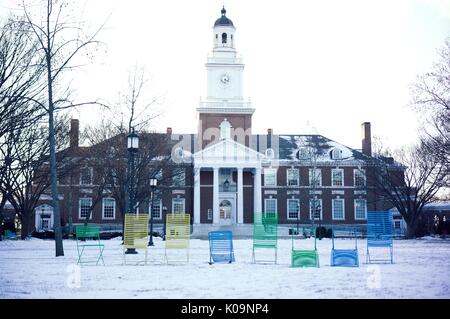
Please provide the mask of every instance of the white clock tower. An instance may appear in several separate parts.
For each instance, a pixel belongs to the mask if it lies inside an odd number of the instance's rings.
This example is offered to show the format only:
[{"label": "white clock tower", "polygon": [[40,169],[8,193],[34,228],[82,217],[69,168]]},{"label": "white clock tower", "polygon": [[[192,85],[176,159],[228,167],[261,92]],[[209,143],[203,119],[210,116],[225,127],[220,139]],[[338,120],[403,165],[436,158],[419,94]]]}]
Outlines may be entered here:
[{"label": "white clock tower", "polygon": [[220,18],[216,20],[213,29],[213,47],[212,54],[208,57],[206,65],[207,75],[207,85],[206,100],[201,101],[198,109],[199,117],[199,133],[203,138],[203,147],[214,139],[209,136],[204,137],[204,132],[208,129],[219,128],[220,124],[226,119],[234,130],[238,128],[250,135],[251,133],[251,117],[254,111],[249,101],[244,101],[243,88],[243,74],[244,66],[242,58],[238,57],[235,45],[235,32],[236,30],[232,21],[226,17],[226,9],[222,8]]}]

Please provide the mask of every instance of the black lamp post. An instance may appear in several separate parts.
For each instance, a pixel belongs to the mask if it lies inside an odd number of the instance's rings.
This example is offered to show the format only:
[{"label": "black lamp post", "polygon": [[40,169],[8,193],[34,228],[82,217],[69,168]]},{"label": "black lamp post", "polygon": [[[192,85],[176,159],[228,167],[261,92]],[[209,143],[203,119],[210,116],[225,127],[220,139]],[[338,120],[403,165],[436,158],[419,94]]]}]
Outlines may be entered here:
[{"label": "black lamp post", "polygon": [[154,246],[153,239],[153,203],[154,191],[157,185],[157,179],[153,178],[151,178],[150,181],[151,196],[150,213],[150,238],[148,246]]},{"label": "black lamp post", "polygon": [[297,210],[297,234],[295,235],[299,235],[299,228],[300,212],[300,206],[298,200],[297,202],[297,206],[296,204]]},{"label": "black lamp post", "polygon": [[[128,192],[128,199],[126,205],[126,214],[136,214],[135,200],[134,196],[135,194],[134,190],[135,186],[134,184],[135,170],[135,154],[137,153],[139,146],[139,136],[135,132],[133,127],[128,135],[127,139],[128,161],[128,188],[127,186]],[[124,253],[129,254],[137,254],[137,250],[130,248]]]},{"label": "black lamp post", "polygon": [[165,241],[166,237],[166,221],[167,211],[167,207],[165,206],[164,205],[162,209],[163,211],[163,229],[164,227],[163,232],[163,241]]}]

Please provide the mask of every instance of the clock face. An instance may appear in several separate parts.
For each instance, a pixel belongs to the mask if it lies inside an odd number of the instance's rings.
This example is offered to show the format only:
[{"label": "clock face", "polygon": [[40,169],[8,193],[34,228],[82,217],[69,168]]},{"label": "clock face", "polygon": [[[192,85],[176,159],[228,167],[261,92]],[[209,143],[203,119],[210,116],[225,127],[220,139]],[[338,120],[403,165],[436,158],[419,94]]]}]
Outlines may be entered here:
[{"label": "clock face", "polygon": [[230,78],[228,74],[224,73],[225,74],[221,75],[220,80],[222,85],[228,85],[230,82]]}]

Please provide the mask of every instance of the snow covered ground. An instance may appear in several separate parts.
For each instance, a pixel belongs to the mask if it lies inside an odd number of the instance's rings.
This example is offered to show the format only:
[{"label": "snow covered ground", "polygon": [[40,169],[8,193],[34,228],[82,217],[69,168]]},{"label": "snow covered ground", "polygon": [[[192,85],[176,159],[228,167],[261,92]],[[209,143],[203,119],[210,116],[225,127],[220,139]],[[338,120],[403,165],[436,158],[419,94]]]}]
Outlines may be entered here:
[{"label": "snow covered ground", "polygon": [[[50,240],[0,241],[0,298],[227,298],[367,298],[450,298],[450,240],[428,238],[416,240],[398,240],[394,242],[394,264],[365,264],[366,252],[366,243],[363,239],[358,242],[360,262],[360,268],[330,267],[331,240],[327,239],[317,241],[321,268],[290,268],[291,239],[279,239],[278,264],[251,264],[252,241],[248,239],[234,240],[236,263],[209,265],[209,248],[207,240],[191,240],[190,259],[189,264],[164,264],[164,242],[155,237],[155,247],[149,247],[148,265],[122,265],[122,249],[120,238],[102,241],[105,245],[104,259],[107,266],[84,265],[79,269],[76,265],[76,242],[69,240],[64,241],[65,257],[54,258],[54,242]],[[144,253],[127,257],[130,263],[143,259]],[[312,246],[313,240],[303,240],[299,243],[304,247]],[[342,245],[352,246],[351,240],[339,239]]]}]

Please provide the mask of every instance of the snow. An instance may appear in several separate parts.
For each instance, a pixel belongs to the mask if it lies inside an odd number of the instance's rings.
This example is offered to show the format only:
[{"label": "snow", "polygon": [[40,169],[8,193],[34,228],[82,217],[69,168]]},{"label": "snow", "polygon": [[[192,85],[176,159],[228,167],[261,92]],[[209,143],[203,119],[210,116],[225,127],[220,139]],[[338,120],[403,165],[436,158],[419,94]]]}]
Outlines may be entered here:
[{"label": "snow", "polygon": [[[164,242],[154,237],[155,247],[149,247],[148,265],[137,265],[138,260],[143,260],[144,255],[142,251],[137,255],[127,255],[127,261],[133,265],[122,265],[122,248],[120,238],[102,241],[105,245],[104,258],[106,266],[84,265],[80,268],[76,266],[77,257],[75,240],[64,240],[65,257],[54,258],[54,241],[34,239],[22,241],[0,241],[0,298],[162,298],[231,298],[235,299],[252,298],[450,298],[450,240],[430,237],[416,240],[395,240],[394,245],[394,264],[366,264],[366,240],[358,240],[360,268],[330,267],[331,240],[327,239],[317,241],[321,268],[290,268],[291,239],[279,239],[278,264],[251,264],[252,244],[251,239],[234,240],[236,263],[209,265],[209,246],[207,240],[190,240],[190,263],[165,264],[164,259]],[[313,248],[313,240],[296,241],[296,248]],[[338,239],[339,248],[350,247],[354,243],[350,240]],[[79,268],[79,285],[74,279]]]}]

